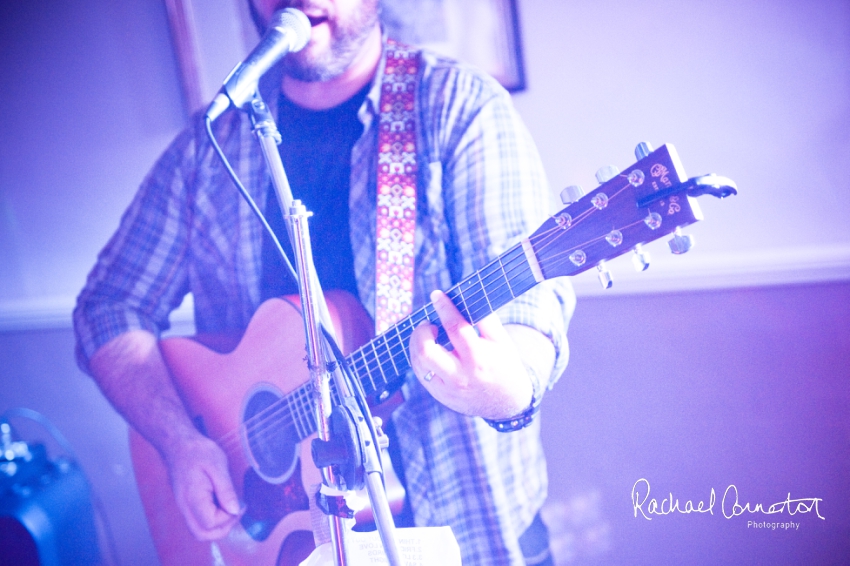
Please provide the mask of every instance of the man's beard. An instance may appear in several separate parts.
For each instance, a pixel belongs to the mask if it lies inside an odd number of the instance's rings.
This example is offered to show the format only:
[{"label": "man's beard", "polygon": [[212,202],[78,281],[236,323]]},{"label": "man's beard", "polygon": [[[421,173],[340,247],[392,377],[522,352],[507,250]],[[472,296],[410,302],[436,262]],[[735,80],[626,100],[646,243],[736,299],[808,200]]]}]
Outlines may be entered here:
[{"label": "man's beard", "polygon": [[309,57],[307,49],[288,55],[283,61],[283,72],[295,79],[306,82],[326,81],[341,75],[346,71],[360,52],[366,40],[375,27],[378,19],[376,10],[365,8],[356,15],[356,19],[345,26],[332,25],[330,49],[317,57]]},{"label": "man's beard", "polygon": [[[308,47],[298,52],[288,54],[282,61],[283,73],[302,82],[311,82],[326,81],[339,76],[347,70],[359,53],[369,35],[377,24],[378,18],[377,0],[365,0],[364,4],[351,21],[344,23],[328,21],[331,34],[329,50],[316,57],[308,55]],[[253,2],[249,2],[253,18],[262,36],[265,31],[265,27],[260,20],[259,15],[254,8]]]}]

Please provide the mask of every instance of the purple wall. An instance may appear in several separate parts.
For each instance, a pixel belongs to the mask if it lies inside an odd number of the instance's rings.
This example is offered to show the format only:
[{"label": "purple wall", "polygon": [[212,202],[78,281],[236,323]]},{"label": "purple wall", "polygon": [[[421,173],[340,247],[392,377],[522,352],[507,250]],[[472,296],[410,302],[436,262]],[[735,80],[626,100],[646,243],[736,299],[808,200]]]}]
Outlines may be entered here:
[{"label": "purple wall", "polygon": [[[514,99],[536,140],[554,187],[575,183],[591,186],[594,169],[609,162],[627,166],[636,141],[675,142],[690,173],[725,173],[740,183],[741,195],[727,202],[705,202],[706,221],[693,228],[700,245],[686,259],[663,256],[639,279],[618,278],[619,290],[680,289],[674,293],[594,297],[585,284],[570,332],[573,356],[565,377],[546,399],[544,439],[550,459],[551,501],[546,510],[561,563],[838,563],[850,553],[850,424],[848,389],[850,374],[850,182],[850,4],[845,0],[746,0],[618,2],[519,0],[529,89]],[[153,553],[129,467],[124,424],[73,362],[69,315],[74,295],[145,172],[185,120],[162,0],[16,1],[0,2],[0,410],[23,405],[46,413],[69,438],[107,507],[124,565],[153,563]],[[729,484],[737,485],[743,500],[770,504],[790,496],[822,498],[822,521],[810,513],[789,518],[801,526],[793,532],[747,528],[746,518],[723,519],[718,501]],[[716,489],[715,513],[635,518],[629,492],[640,477],[650,481],[653,496],[700,500]],[[842,279],[834,284],[737,288],[805,280]],[[686,291],[705,286],[734,290]]]},{"label": "purple wall", "polygon": [[[569,368],[543,405],[544,443],[549,460],[550,498],[546,511],[560,564],[803,564],[840,564],[850,550],[850,285],[838,284],[639,296],[580,299],[570,333],[572,356]],[[103,399],[92,382],[73,366],[70,331],[0,333],[0,411],[19,405],[45,413],[69,439],[106,507],[125,566],[150,564],[154,555],[129,466],[124,425]],[[770,504],[791,498],[822,498],[818,508],[825,521],[809,514],[723,518],[719,504],[728,485],[736,485],[742,502]],[[707,500],[712,487],[717,495],[714,515],[680,514],[635,518],[630,498],[633,485],[642,477],[650,482],[651,496],[660,500],[670,493],[681,502]],[[747,528],[747,519],[800,523],[795,531]]]},{"label": "purple wall", "polygon": [[[580,299],[570,333],[572,358],[566,373],[544,403],[544,439],[550,467],[552,514],[561,517],[561,542],[583,561],[616,564],[690,563],[839,564],[850,555],[850,284],[839,284],[605,298]],[[708,502],[712,487],[718,496],[713,514],[676,514],[635,518],[631,490],[641,477],[649,481],[652,497],[660,501],[672,493],[683,509],[688,500]],[[720,501],[729,485],[736,485],[742,502],[772,504],[790,498],[819,498],[820,520],[813,511],[807,514],[743,515],[726,520]],[[795,531],[747,528],[747,520],[800,523]],[[726,510],[731,512],[731,495]]]}]

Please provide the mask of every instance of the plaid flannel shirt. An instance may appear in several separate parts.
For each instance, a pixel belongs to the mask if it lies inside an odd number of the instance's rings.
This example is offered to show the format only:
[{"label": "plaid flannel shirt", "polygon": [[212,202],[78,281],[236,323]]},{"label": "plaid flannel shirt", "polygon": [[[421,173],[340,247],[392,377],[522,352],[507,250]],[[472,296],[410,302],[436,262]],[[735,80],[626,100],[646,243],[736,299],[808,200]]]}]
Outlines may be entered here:
[{"label": "plaid flannel shirt", "polygon": [[[74,311],[78,363],[86,372],[91,354],[111,339],[131,329],[144,329],[158,335],[169,326],[168,315],[192,292],[198,333],[244,329],[260,302],[262,232],[259,224],[236,191],[207,140],[200,118],[174,141],[151,170],[91,272]],[[549,212],[550,196],[538,153],[504,89],[484,74],[424,51],[416,100],[419,169],[415,264],[414,310],[426,302],[432,289],[445,289],[479,268],[538,227]],[[417,526],[450,525],[459,541],[465,565],[525,564],[517,541],[543,504],[547,487],[546,465],[539,438],[539,419],[525,430],[499,434],[482,420],[459,415],[436,402],[411,374],[405,385],[406,402],[392,415],[399,435],[409,497]],[[360,299],[373,316],[375,299],[376,149],[380,80],[375,81],[358,114],[365,128],[351,155],[350,232]],[[539,392],[552,385],[567,365],[566,327],[576,300],[567,280],[546,281],[497,312],[503,322],[533,326],[552,340],[558,356],[549,383],[534,384]],[[264,208],[269,178],[247,116],[233,111],[215,122],[216,137],[253,198]],[[262,88],[268,99],[279,96],[279,76],[269,75]],[[383,59],[376,77],[382,77]]]}]

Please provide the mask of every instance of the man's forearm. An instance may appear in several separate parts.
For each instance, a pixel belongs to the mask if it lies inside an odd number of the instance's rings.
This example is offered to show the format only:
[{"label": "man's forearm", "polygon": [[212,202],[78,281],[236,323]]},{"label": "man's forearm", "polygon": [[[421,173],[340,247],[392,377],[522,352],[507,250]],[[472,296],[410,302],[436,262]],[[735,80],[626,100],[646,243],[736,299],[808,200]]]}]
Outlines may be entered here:
[{"label": "man's forearm", "polygon": [[104,394],[116,409],[136,430],[157,448],[166,460],[190,439],[196,438],[199,434],[193,425],[176,390],[159,350],[156,337],[147,331],[133,330],[118,336],[105,344],[92,355],[90,363],[92,374]]}]

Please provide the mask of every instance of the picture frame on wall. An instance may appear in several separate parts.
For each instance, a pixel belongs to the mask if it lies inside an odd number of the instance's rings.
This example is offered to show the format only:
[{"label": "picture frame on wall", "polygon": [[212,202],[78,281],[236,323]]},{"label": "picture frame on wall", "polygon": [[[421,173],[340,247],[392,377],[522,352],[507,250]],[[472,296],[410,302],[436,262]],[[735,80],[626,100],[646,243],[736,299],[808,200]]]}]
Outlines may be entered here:
[{"label": "picture frame on wall", "polygon": [[526,88],[524,65],[517,5],[517,0],[381,0],[382,11],[381,19],[388,36],[408,44],[425,47],[449,57],[475,66],[485,71],[495,78],[510,92],[519,92]]},{"label": "picture frame on wall", "polygon": [[[474,65],[493,76],[510,92],[520,92],[526,87],[517,0],[380,0],[382,24],[388,36],[405,43],[425,47],[443,55]],[[218,91],[225,77],[236,64],[242,61],[259,40],[246,0],[165,0],[186,109],[189,115],[205,107]]]}]

